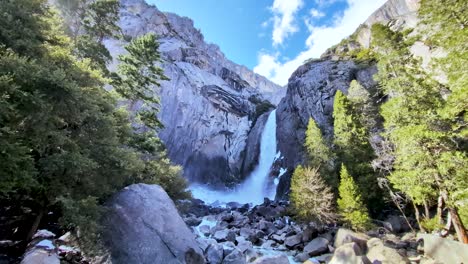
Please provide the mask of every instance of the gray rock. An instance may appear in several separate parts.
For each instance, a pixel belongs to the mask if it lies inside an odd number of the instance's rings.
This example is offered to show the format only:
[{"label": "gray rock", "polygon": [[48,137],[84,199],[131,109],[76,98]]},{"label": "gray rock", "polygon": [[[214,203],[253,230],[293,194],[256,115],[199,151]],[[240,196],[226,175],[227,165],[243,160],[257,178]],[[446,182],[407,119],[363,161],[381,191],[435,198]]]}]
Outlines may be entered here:
[{"label": "gray rock", "polygon": [[337,233],[335,237],[334,247],[337,248],[344,244],[352,242],[356,243],[363,251],[367,251],[367,240],[370,238],[366,236],[367,235],[361,233],[357,233],[347,229],[341,228],[340,228]]},{"label": "gray rock", "polygon": [[207,225],[201,225],[203,226],[199,226],[199,229],[200,233],[201,233],[206,236],[209,236],[211,233],[211,228]]},{"label": "gray rock", "polygon": [[191,217],[184,219],[185,223],[189,226],[198,226],[202,221],[202,219],[200,218],[194,217],[196,216],[191,216]]},{"label": "gray rock", "polygon": [[21,264],[60,264],[60,260],[57,254],[56,253],[37,248],[34,248],[26,253],[24,257],[21,262]]},{"label": "gray rock", "polygon": [[259,257],[259,253],[255,250],[252,247],[251,249],[247,249],[244,253],[244,254],[248,263],[252,262]]},{"label": "gray rock", "polygon": [[459,242],[444,238],[439,237],[435,235],[425,234],[417,234],[418,239],[422,239],[424,242],[424,254],[429,257],[433,259],[437,262],[444,263],[468,263],[468,245]]},{"label": "gray rock", "polygon": [[104,239],[111,252],[112,262],[117,263],[180,263],[184,263],[187,255],[191,259],[195,259],[194,254],[203,255],[194,235],[186,225],[178,213],[173,202],[159,185],[135,184],[125,188],[112,197],[108,204],[109,209],[104,222]]},{"label": "gray rock", "polygon": [[409,263],[409,260],[403,257],[393,248],[385,247],[383,242],[377,238],[371,238],[367,243],[368,249],[367,256],[369,260],[373,263],[377,262],[384,264],[404,264]]},{"label": "gray rock", "polygon": [[308,253],[304,252],[302,253],[300,253],[294,257],[294,259],[296,262],[300,262],[301,263],[307,261],[310,257]]},{"label": "gray rock", "polygon": [[280,235],[275,234],[270,237],[275,241],[280,244],[284,243],[284,242],[286,238],[286,234],[284,233]]},{"label": "gray rock", "polygon": [[310,256],[314,256],[329,252],[328,251],[328,249],[329,241],[326,239],[321,237],[317,237],[307,244],[304,248],[304,253],[306,253],[310,255]]},{"label": "gray rock", "polygon": [[206,260],[211,264],[221,264],[223,259],[223,246],[218,244],[211,244],[207,249],[205,255],[206,256]]},{"label": "gray rock", "polygon": [[288,264],[290,263],[286,255],[277,255],[275,256],[264,256],[259,258],[252,263],[256,264]]},{"label": "gray rock", "polygon": [[225,257],[222,263],[223,264],[246,264],[246,259],[244,255],[240,250],[236,249],[230,253],[230,254]]},{"label": "gray rock", "polygon": [[235,242],[236,237],[235,233],[229,230],[219,230],[214,233],[213,238],[219,242],[223,242],[228,241]]},{"label": "gray rock", "polygon": [[240,251],[241,249],[241,253],[242,252],[248,251],[247,250],[252,248],[253,246],[252,242],[248,241],[242,241],[237,244],[237,249],[238,247]]},{"label": "gray rock", "polygon": [[399,216],[395,216],[393,215],[389,217],[383,222],[384,227],[394,233],[398,233],[407,231],[410,229],[409,228],[406,222],[403,217]]},{"label": "gray rock", "polygon": [[299,245],[302,241],[302,236],[301,234],[297,234],[292,236],[286,237],[285,242],[284,241],[285,246],[291,249]]},{"label": "gray rock", "polygon": [[336,249],[332,258],[329,263],[330,264],[371,264],[370,260],[365,256],[360,256],[363,254],[362,250],[356,243],[352,242],[344,244]]}]

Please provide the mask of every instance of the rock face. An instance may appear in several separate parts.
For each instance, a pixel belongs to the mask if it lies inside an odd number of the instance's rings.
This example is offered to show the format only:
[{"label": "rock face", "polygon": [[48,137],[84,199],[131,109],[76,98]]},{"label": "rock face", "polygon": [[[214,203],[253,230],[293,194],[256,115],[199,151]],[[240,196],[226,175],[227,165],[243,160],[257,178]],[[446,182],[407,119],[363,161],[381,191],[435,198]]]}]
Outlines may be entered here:
[{"label": "rock face", "polygon": [[[329,139],[333,136],[333,117],[332,119],[334,95],[338,89],[346,94],[351,80],[356,80],[373,95],[376,87],[372,77],[376,72],[376,67],[371,65],[358,65],[345,55],[347,51],[353,50],[362,47],[369,48],[371,38],[370,29],[373,24],[378,23],[388,24],[394,29],[398,30],[416,26],[418,21],[417,16],[417,11],[419,7],[419,0],[390,0],[377,10],[358,28],[354,34],[345,41],[329,49],[318,59],[310,61],[299,67],[291,76],[288,83],[286,96],[279,103],[277,111],[277,134],[278,146],[283,156],[281,167],[288,169],[288,173],[282,177],[277,192],[278,198],[285,198],[288,192],[291,174],[295,167],[303,161],[303,145],[305,133],[309,118],[313,118],[321,129],[325,137]],[[378,156],[380,140],[376,133],[379,129],[378,127],[371,131],[371,143]]]},{"label": "rock face", "polygon": [[[159,134],[166,146],[171,160],[184,167],[185,175],[191,180],[207,183],[220,184],[237,181],[243,177],[242,168],[247,139],[255,118],[260,113],[256,110],[264,109],[267,100],[276,105],[285,93],[284,89],[247,69],[228,60],[216,45],[206,43],[200,31],[195,28],[191,19],[170,13],[163,13],[153,6],[146,4],[144,0],[121,0],[120,25],[127,40],[152,31],[158,35],[160,43],[160,51],[164,60],[163,67],[166,75],[171,80],[162,82],[159,89],[162,105],[160,117],[165,127]],[[105,44],[114,58],[123,53],[126,40],[107,39]],[[109,68],[115,68],[117,62],[115,61]]]},{"label": "rock face", "polygon": [[173,202],[162,188],[156,185],[136,184],[127,187],[118,193],[111,199],[105,221],[105,233],[104,240],[110,249],[113,263],[200,263],[200,259],[203,259],[203,253],[196,243],[195,236],[186,225],[177,211]]},{"label": "rock face", "polygon": [[[278,106],[277,113],[277,133],[278,147],[284,157],[282,166],[292,172],[297,165],[303,161],[303,144],[305,137],[305,131],[310,117],[312,117],[316,122],[323,132],[326,138],[331,138],[333,131],[333,117],[332,119],[334,95],[338,89],[346,94],[351,80],[356,80],[367,89],[371,90],[375,88],[375,83],[371,77],[376,71],[375,67],[359,68],[353,61],[316,60],[305,64],[298,68],[292,75],[289,80],[287,93]],[[281,177],[278,193],[281,197],[289,188],[290,177]]]}]

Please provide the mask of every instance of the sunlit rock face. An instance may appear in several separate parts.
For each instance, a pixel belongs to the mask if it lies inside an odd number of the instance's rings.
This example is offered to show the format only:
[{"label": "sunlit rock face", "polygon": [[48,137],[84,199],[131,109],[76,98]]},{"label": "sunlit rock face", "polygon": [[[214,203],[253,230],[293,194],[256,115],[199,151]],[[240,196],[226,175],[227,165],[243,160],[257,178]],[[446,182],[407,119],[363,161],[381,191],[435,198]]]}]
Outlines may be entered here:
[{"label": "sunlit rock face", "polygon": [[[340,90],[346,95],[351,81],[355,80],[373,94],[377,85],[373,79],[373,75],[378,71],[374,65],[359,65],[352,61],[350,57],[343,56],[343,52],[349,51],[361,47],[368,48],[371,40],[370,27],[376,23],[389,24],[393,30],[401,30],[414,27],[418,24],[417,11],[419,7],[419,0],[389,0],[380,8],[373,13],[356,31],[353,37],[328,50],[318,59],[307,63],[299,67],[291,76],[288,83],[287,94],[280,102],[277,110],[278,126],[277,131],[278,147],[284,157],[281,166],[288,169],[288,173],[281,179],[277,193],[279,198],[283,198],[288,195],[291,173],[297,165],[304,162],[304,155],[303,144],[305,137],[305,132],[309,118],[313,118],[321,129],[326,138],[331,139],[333,135],[333,102],[336,91]],[[370,143],[378,154],[381,140],[378,134],[380,127],[371,129]],[[416,43],[412,49],[414,53],[424,58],[435,56],[425,51],[424,47],[419,47],[420,43]]]},{"label": "sunlit rock face", "polygon": [[[186,177],[193,181],[219,185],[236,182],[245,177],[243,167],[246,144],[256,113],[256,106],[266,99],[276,105],[284,94],[285,89],[254,73],[245,67],[229,61],[216,45],[206,43],[200,31],[194,27],[192,20],[170,13],[164,13],[140,0],[121,0],[120,23],[126,40],[107,39],[105,43],[114,58],[125,51],[122,47],[130,39],[149,32],[154,32],[159,36],[160,48],[164,61],[161,65],[170,81],[163,81],[159,89],[161,100],[160,118],[165,126],[159,135],[167,147],[170,158],[176,163],[183,166]],[[115,68],[117,63],[115,59],[110,68]],[[260,142],[258,137],[256,143]]]}]

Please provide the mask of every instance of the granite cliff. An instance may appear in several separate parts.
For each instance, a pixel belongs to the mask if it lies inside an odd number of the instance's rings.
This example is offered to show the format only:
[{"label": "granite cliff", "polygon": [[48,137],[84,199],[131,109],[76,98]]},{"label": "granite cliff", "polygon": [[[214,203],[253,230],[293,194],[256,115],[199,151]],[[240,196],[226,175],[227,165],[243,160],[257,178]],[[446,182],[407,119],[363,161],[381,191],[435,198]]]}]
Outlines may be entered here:
[{"label": "granite cliff", "polygon": [[[246,176],[256,159],[256,155],[245,155],[245,153],[255,153],[254,149],[248,150],[247,139],[259,116],[275,106],[284,94],[285,89],[254,73],[245,67],[236,64],[227,59],[216,45],[207,43],[199,30],[195,28],[191,19],[170,13],[161,12],[154,6],[149,5],[143,0],[121,0],[120,26],[124,35],[124,40],[109,39],[104,42],[114,58],[124,51],[123,47],[129,39],[150,32],[157,33],[160,43],[160,51],[164,60],[162,66],[166,75],[171,81],[164,81],[159,88],[162,105],[160,117],[165,127],[159,134],[166,146],[171,160],[184,168],[185,175],[189,180],[218,185],[236,182]],[[249,146],[254,147],[259,141],[259,132],[256,137],[250,136]],[[115,67],[115,61],[110,67]],[[265,122],[264,118],[258,120]]]}]

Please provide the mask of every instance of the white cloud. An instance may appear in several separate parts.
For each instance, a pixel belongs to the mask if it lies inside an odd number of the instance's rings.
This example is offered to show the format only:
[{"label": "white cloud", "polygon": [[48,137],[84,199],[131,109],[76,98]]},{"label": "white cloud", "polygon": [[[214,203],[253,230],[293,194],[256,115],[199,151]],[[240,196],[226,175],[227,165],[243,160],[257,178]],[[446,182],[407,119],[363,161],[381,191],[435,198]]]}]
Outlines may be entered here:
[{"label": "white cloud", "polygon": [[312,8],[309,13],[310,13],[310,15],[314,18],[320,18],[325,16],[326,15],[322,12],[314,8]]},{"label": "white cloud", "polygon": [[298,31],[298,27],[295,23],[295,14],[303,5],[303,0],[275,0],[271,8],[274,15],[273,20],[273,37],[272,35],[273,45],[276,46],[282,44],[285,39],[290,35]]},{"label": "white cloud", "polygon": [[348,4],[348,8],[344,11],[343,15],[335,19],[330,26],[320,26],[314,25],[309,19],[306,24],[310,34],[305,43],[305,50],[301,52],[293,59],[283,62],[279,60],[281,54],[270,54],[263,52],[259,52],[258,63],[254,69],[254,72],[262,75],[281,86],[287,84],[288,79],[293,72],[306,60],[310,58],[317,58],[328,48],[337,43],[354,32],[360,24],[378,8],[386,2],[386,0],[347,0]]}]

